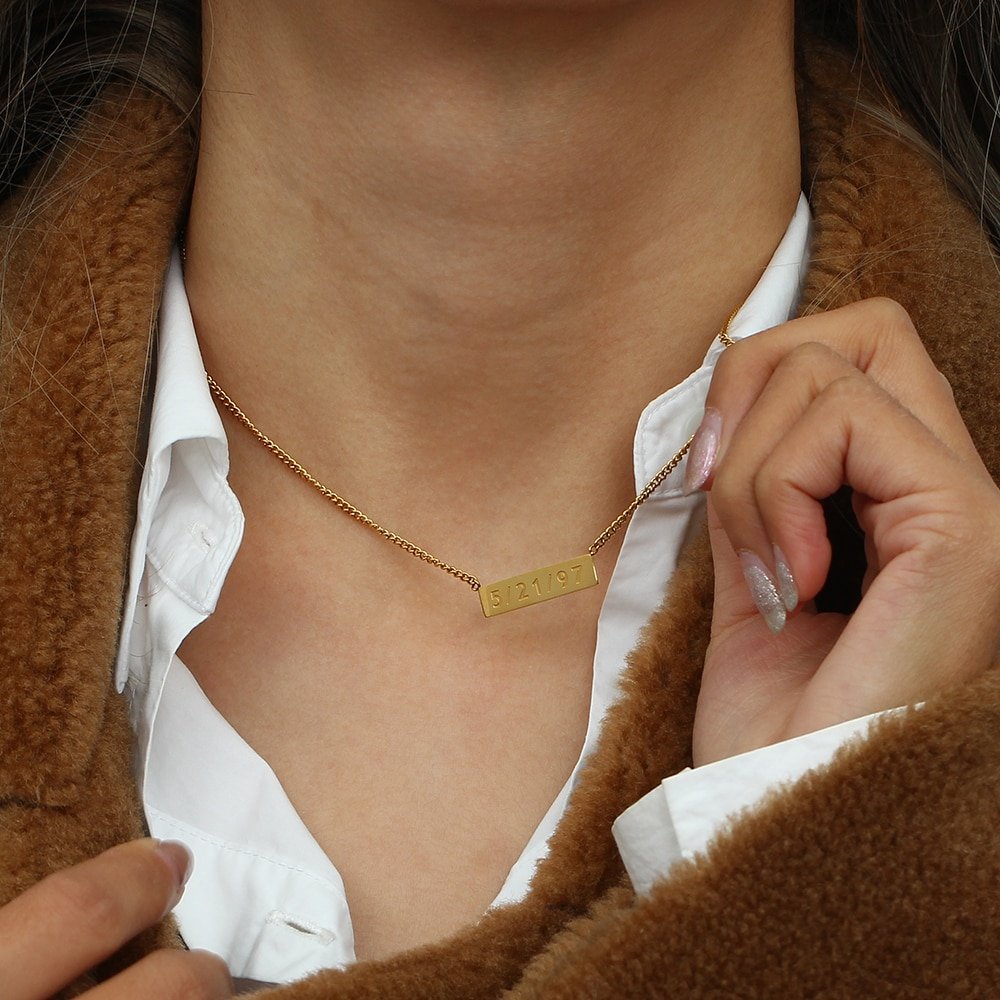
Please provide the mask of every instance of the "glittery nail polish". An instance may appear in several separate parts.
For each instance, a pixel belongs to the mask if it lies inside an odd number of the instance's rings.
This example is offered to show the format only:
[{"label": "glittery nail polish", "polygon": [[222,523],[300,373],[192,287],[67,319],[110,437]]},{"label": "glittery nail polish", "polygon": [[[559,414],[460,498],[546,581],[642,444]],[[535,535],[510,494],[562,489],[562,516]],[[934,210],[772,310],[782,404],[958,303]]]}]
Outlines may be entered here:
[{"label": "glittery nail polish", "polygon": [[741,550],[738,555],[749,590],[754,602],[769,628],[774,633],[780,632],[786,621],[786,608],[777,584],[760,558],[749,550]]},{"label": "glittery nail polish", "polygon": [[796,608],[799,602],[798,590],[788,562],[781,549],[774,543],[773,548],[778,589],[788,613]]},{"label": "glittery nail polish", "polygon": [[687,456],[682,488],[684,495],[689,495],[702,486],[708,479],[713,469],[717,455],[721,434],[722,416],[720,411],[710,407],[705,410],[702,422],[695,434]]}]

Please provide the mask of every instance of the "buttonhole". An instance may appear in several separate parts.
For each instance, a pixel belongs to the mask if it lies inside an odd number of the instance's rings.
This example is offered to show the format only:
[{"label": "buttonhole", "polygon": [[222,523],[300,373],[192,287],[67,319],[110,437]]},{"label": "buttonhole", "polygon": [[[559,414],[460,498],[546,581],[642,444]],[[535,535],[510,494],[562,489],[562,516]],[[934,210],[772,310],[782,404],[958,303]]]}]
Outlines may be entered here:
[{"label": "buttonhole", "polygon": [[297,933],[314,939],[319,945],[326,946],[330,944],[336,939],[336,935],[332,930],[321,927],[301,918],[280,910],[272,910],[265,919],[265,923],[287,927]]}]

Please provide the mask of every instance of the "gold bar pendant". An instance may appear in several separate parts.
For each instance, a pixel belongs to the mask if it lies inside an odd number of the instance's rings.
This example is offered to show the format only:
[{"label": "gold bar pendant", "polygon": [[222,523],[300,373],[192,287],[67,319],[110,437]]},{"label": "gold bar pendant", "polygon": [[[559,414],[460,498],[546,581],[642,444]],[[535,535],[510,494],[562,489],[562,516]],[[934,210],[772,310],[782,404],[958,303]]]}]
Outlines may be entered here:
[{"label": "gold bar pendant", "polygon": [[597,569],[590,554],[586,554],[579,557],[545,567],[482,586],[478,591],[484,615],[489,618],[598,585]]}]

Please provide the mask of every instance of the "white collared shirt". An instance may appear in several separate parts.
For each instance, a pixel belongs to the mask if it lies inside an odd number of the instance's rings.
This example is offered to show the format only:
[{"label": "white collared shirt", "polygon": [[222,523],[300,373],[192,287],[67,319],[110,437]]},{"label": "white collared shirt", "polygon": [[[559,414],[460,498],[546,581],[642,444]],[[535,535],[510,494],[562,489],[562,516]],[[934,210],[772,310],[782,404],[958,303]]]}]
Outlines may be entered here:
[{"label": "white collared shirt", "polygon": [[[131,548],[128,585],[116,671],[119,690],[126,690],[137,739],[137,768],[146,818],[153,837],[184,840],[196,855],[193,875],[175,912],[186,944],[221,954],[237,977],[285,983],[319,969],[354,962],[354,939],[348,900],[339,872],[305,827],[270,768],[214,708],[176,653],[186,635],[212,613],[243,535],[244,514],[227,481],[229,458],[226,436],[206,379],[175,248],[169,267],[160,312],[156,379],[148,445]],[[704,517],[704,496],[681,494],[682,464],[633,515],[599,615],[588,728],[579,761],[514,864],[493,906],[520,900],[593,747],[606,711],[617,695],[619,676],[643,626],[662,600],[683,545]],[[752,767],[741,757],[671,777],[618,819],[614,832],[637,889],[643,891],[683,853],[700,849],[733,808],[754,802],[774,781],[790,778],[802,761],[822,762],[843,737],[827,731],[754,752]],[[640,416],[634,439],[634,483],[638,492],[691,435],[700,420],[714,364],[723,346],[715,339],[698,371],[648,404]],[[783,322],[794,315],[808,259],[811,219],[804,194],[764,274],[729,326],[736,341]]]}]

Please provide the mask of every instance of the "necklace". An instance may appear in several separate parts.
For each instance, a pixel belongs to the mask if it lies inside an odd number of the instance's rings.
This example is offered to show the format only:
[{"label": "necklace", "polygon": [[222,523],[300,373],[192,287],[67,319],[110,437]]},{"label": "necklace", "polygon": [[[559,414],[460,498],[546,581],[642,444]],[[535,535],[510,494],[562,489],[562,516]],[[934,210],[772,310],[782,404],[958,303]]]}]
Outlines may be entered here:
[{"label": "necklace", "polygon": [[[583,555],[483,585],[478,577],[438,558],[415,543],[383,526],[354,505],[318,480],[295,459],[260,430],[206,370],[208,383],[213,393],[227,410],[252,432],[257,439],[286,465],[347,515],[407,552],[467,584],[479,597],[483,614],[488,618],[596,586],[599,581],[594,557],[677,466],[691,447],[693,436],[674,454],[624,510],[594,540]],[[727,349],[734,343],[727,330],[739,309],[732,312],[718,337]],[[181,259],[186,263],[186,247],[183,233],[180,239]]]}]

